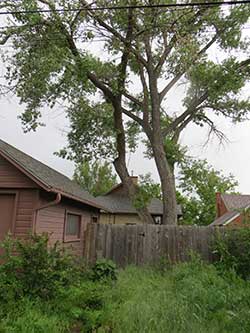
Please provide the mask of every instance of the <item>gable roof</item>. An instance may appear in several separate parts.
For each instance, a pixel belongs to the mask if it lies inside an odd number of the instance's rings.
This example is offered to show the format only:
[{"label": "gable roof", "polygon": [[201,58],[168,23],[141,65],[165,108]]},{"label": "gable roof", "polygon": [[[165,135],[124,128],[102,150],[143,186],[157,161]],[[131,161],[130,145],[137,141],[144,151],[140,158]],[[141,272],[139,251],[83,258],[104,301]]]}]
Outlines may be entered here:
[{"label": "gable roof", "polygon": [[[103,196],[101,196],[97,197],[98,202],[103,206],[107,208],[108,209],[105,210],[113,212],[111,213],[130,214],[135,214],[136,210],[128,196],[125,190],[123,193],[119,192],[118,194],[117,189],[121,189],[123,185],[121,184],[117,184],[119,185],[114,186],[108,193]],[[163,215],[163,205],[162,201],[156,198],[153,198],[150,202],[147,207],[149,211],[150,214],[155,215]],[[177,207],[177,215],[180,216],[182,215],[181,207],[179,204]]]},{"label": "gable roof", "polygon": [[240,216],[240,213],[236,211],[231,211],[224,214],[220,217],[216,219],[208,226],[221,226],[226,225],[233,221],[233,220],[239,216]]},{"label": "gable roof", "polygon": [[250,206],[250,195],[232,194],[221,194],[221,197],[226,207],[229,211],[241,209],[246,208],[249,204]]},{"label": "gable roof", "polygon": [[17,167],[30,178],[40,186],[46,190],[46,191],[58,193],[62,194],[64,196],[83,203],[97,208],[104,209],[93,196],[86,191],[81,188],[78,184],[67,177],[30,156],[12,146],[0,139],[0,155],[1,155]]}]

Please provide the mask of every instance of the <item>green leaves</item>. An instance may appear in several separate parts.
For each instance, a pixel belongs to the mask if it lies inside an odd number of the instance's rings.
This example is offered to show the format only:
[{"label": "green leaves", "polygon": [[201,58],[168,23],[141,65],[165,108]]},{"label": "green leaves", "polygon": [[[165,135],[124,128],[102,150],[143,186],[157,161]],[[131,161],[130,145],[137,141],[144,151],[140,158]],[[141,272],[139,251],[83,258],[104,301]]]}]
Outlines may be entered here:
[{"label": "green leaves", "polygon": [[113,186],[117,184],[117,180],[116,176],[113,172],[112,168],[108,162],[101,163],[97,161],[93,162],[84,161],[77,165],[73,177],[76,182],[84,189],[91,193],[92,195],[97,196],[103,195],[107,193]]},{"label": "green leaves", "polygon": [[[85,159],[114,158],[115,154],[115,132],[113,122],[113,111],[109,103],[91,103],[80,96],[79,99],[67,109],[67,113],[70,123],[71,129],[68,135],[68,145],[67,147],[68,157],[78,163]],[[63,150],[64,154],[65,150]]]},{"label": "green leaves", "polygon": [[233,175],[224,176],[221,171],[216,170],[205,160],[197,160],[188,158],[180,166],[180,170],[178,178],[178,190],[182,192],[177,194],[177,201],[182,205],[184,214],[183,217],[184,223],[189,224],[208,225],[214,221],[216,214],[215,196],[216,192],[225,193],[235,192],[235,189],[238,184]]}]

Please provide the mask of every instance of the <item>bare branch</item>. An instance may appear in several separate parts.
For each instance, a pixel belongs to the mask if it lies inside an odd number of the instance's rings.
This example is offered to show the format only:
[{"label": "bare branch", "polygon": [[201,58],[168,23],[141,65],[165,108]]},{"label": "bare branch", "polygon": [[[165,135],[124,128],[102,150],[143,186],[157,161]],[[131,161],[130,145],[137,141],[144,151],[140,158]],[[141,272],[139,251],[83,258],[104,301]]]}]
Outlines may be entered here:
[{"label": "bare branch", "polygon": [[217,128],[213,121],[206,116],[205,115],[201,115],[202,119],[209,127],[209,130],[208,137],[204,145],[204,146],[207,145],[210,140],[211,136],[214,135],[217,137],[221,145],[222,144],[225,142],[229,142],[229,141],[226,135],[221,131]]}]

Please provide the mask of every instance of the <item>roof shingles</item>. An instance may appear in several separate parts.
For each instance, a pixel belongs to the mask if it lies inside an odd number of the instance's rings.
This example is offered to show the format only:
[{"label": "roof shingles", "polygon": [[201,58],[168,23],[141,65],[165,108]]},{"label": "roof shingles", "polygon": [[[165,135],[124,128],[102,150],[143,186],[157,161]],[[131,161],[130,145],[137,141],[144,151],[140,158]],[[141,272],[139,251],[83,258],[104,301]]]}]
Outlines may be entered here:
[{"label": "roof shingles", "polygon": [[51,168],[21,151],[1,140],[0,141],[0,152],[7,157],[17,164],[31,176],[36,179],[44,185],[49,190],[57,192],[60,192],[64,195],[72,198],[76,200],[98,208],[104,209],[103,208],[96,199],[90,194],[86,191],[82,189],[79,185],[64,175]]}]

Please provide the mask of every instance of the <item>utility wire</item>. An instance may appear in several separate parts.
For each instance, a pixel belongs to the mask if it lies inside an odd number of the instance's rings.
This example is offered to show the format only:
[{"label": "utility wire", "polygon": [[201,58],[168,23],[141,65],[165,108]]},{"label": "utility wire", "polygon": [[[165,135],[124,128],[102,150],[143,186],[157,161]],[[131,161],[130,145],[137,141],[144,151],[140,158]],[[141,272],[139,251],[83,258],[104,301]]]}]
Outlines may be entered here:
[{"label": "utility wire", "polygon": [[4,11],[0,12],[0,15],[6,15],[27,14],[44,13],[59,12],[57,13],[64,12],[68,12],[91,11],[115,10],[139,9],[151,9],[156,8],[156,9],[160,8],[164,9],[173,8],[201,7],[227,6],[236,5],[250,5],[250,0],[241,0],[235,1],[231,1],[223,1],[209,2],[203,3],[205,2],[181,3],[164,4],[140,5],[118,6],[89,7],[73,8],[72,9],[68,8],[56,9],[51,10],[51,9],[26,10],[14,11]]}]

